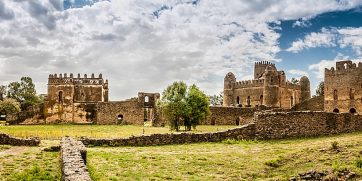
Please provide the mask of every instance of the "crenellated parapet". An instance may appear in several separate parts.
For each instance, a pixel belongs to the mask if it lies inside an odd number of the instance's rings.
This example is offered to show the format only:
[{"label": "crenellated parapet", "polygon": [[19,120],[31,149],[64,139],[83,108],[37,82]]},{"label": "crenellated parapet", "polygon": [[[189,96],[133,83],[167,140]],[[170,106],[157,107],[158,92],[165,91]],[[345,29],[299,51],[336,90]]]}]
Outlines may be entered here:
[{"label": "crenellated parapet", "polygon": [[260,62],[255,62],[255,65],[274,65],[275,67],[275,64],[268,61],[258,61]]},{"label": "crenellated parapet", "polygon": [[346,61],[342,61],[336,62],[336,67],[331,67],[330,69],[326,68],[325,69],[325,75],[328,76],[333,76],[339,74],[355,72],[359,72],[362,71],[362,62],[359,62],[358,64],[351,62],[353,61],[348,60]]},{"label": "crenellated parapet", "polygon": [[48,80],[48,84],[51,85],[61,85],[68,84],[76,85],[74,84],[81,85],[101,85],[108,86],[108,80],[104,81],[102,74],[100,74],[96,77],[93,72],[89,78],[87,74],[82,75],[84,76],[82,78],[80,74],[78,74],[76,78],[71,72],[69,75],[69,77],[67,73],[63,73],[65,74],[50,74]]},{"label": "crenellated parapet", "polygon": [[255,80],[247,80],[235,82],[235,83],[234,87],[237,88],[244,88],[259,87],[263,87],[264,83],[264,79],[257,79]]},{"label": "crenellated parapet", "polygon": [[286,83],[286,88],[288,89],[301,90],[301,85],[299,83],[295,84],[297,83],[287,82]]}]

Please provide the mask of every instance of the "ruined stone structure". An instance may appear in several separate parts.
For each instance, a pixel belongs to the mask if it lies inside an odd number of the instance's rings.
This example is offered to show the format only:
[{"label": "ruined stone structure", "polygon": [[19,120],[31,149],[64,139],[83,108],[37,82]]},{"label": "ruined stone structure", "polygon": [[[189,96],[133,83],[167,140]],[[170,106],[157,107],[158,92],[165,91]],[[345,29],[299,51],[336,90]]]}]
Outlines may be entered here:
[{"label": "ruined stone structure", "polygon": [[45,124],[64,123],[87,124],[130,124],[143,125],[145,121],[157,122],[156,102],[160,97],[159,93],[148,93],[142,92],[138,93],[138,97],[122,101],[108,101],[108,80],[104,80],[101,73],[97,78],[93,74],[89,77],[85,74],[82,78],[79,73],[75,78],[72,73],[68,76],[67,74],[50,74],[48,81],[48,90],[47,99],[44,104],[34,106],[30,107],[25,111],[7,116],[7,122],[10,124]]},{"label": "ruined stone structure", "polygon": [[296,104],[305,100],[310,99],[310,81],[305,75],[300,79],[299,83],[295,84],[287,81],[284,71],[278,71],[275,64],[265,61],[255,63],[254,76],[254,80],[236,81],[236,77],[233,73],[229,72],[224,79],[224,99],[223,106],[250,107],[257,107],[262,105],[268,107],[291,108]]},{"label": "ruined stone structure", "polygon": [[339,112],[362,113],[362,62],[358,63],[358,66],[350,61],[340,61],[336,63],[336,67],[332,67],[331,69],[325,69],[324,99],[324,111],[329,112]]}]

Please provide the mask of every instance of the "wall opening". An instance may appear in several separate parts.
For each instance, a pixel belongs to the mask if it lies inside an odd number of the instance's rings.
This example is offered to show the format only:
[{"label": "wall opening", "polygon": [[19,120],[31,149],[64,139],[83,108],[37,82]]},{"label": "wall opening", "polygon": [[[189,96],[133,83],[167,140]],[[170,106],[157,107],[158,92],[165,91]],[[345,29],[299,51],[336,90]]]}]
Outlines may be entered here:
[{"label": "wall opening", "polygon": [[294,103],[294,99],[292,95],[290,98],[290,107],[293,107]]},{"label": "wall opening", "polygon": [[352,108],[348,111],[353,114],[357,113],[356,109],[354,108]]},{"label": "wall opening", "polygon": [[334,100],[338,100],[338,91],[336,90],[334,90],[333,95]]},{"label": "wall opening", "polygon": [[124,114],[119,114],[117,117],[117,124],[119,124],[123,123],[124,116],[122,115]]},{"label": "wall opening", "polygon": [[63,102],[63,91],[59,91],[58,96],[58,102],[61,103]]},{"label": "wall opening", "polygon": [[144,97],[144,102],[147,103],[149,102],[149,97],[147,96]]},{"label": "wall opening", "polygon": [[263,105],[263,95],[260,95],[260,105]]},{"label": "wall opening", "polygon": [[354,93],[355,95],[355,90],[356,89],[352,88],[350,90],[350,99],[353,100],[355,99]]},{"label": "wall opening", "polygon": [[235,125],[240,125],[240,118],[237,118],[235,123],[237,124]]},{"label": "wall opening", "polygon": [[339,109],[336,108],[332,111],[335,113],[339,113]]},{"label": "wall opening", "polygon": [[240,103],[240,98],[241,97],[237,96],[237,105],[241,104]]},{"label": "wall opening", "polygon": [[216,125],[216,118],[214,117],[212,117],[211,121],[211,125]]},{"label": "wall opening", "polygon": [[247,98],[247,107],[250,107],[251,105],[251,99],[249,95]]}]

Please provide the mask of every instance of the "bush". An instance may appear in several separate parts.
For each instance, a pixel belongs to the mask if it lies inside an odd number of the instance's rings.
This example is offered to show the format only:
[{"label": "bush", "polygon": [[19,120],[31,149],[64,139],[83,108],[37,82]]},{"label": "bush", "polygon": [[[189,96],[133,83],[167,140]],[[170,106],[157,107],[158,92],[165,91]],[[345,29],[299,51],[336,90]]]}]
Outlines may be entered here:
[{"label": "bush", "polygon": [[361,168],[362,168],[362,160],[360,157],[358,160],[357,159],[355,165],[356,163],[356,167]]},{"label": "bush", "polygon": [[339,148],[338,143],[337,141],[333,141],[331,144],[332,149],[337,150]]},{"label": "bush", "polygon": [[277,157],[279,158],[272,159],[265,162],[265,165],[276,168],[281,166],[281,163],[283,159],[281,157]]}]

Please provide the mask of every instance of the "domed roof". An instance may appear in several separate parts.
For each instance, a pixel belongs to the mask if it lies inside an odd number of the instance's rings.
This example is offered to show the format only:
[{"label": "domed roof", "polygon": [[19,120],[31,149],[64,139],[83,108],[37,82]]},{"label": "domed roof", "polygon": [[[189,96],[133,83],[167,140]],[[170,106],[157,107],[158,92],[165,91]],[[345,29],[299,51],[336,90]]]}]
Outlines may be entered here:
[{"label": "domed roof", "polygon": [[226,74],[225,79],[226,80],[236,80],[235,75],[231,72],[230,72]]},{"label": "domed roof", "polygon": [[309,78],[307,76],[303,76],[300,78],[300,82],[309,82]]}]

